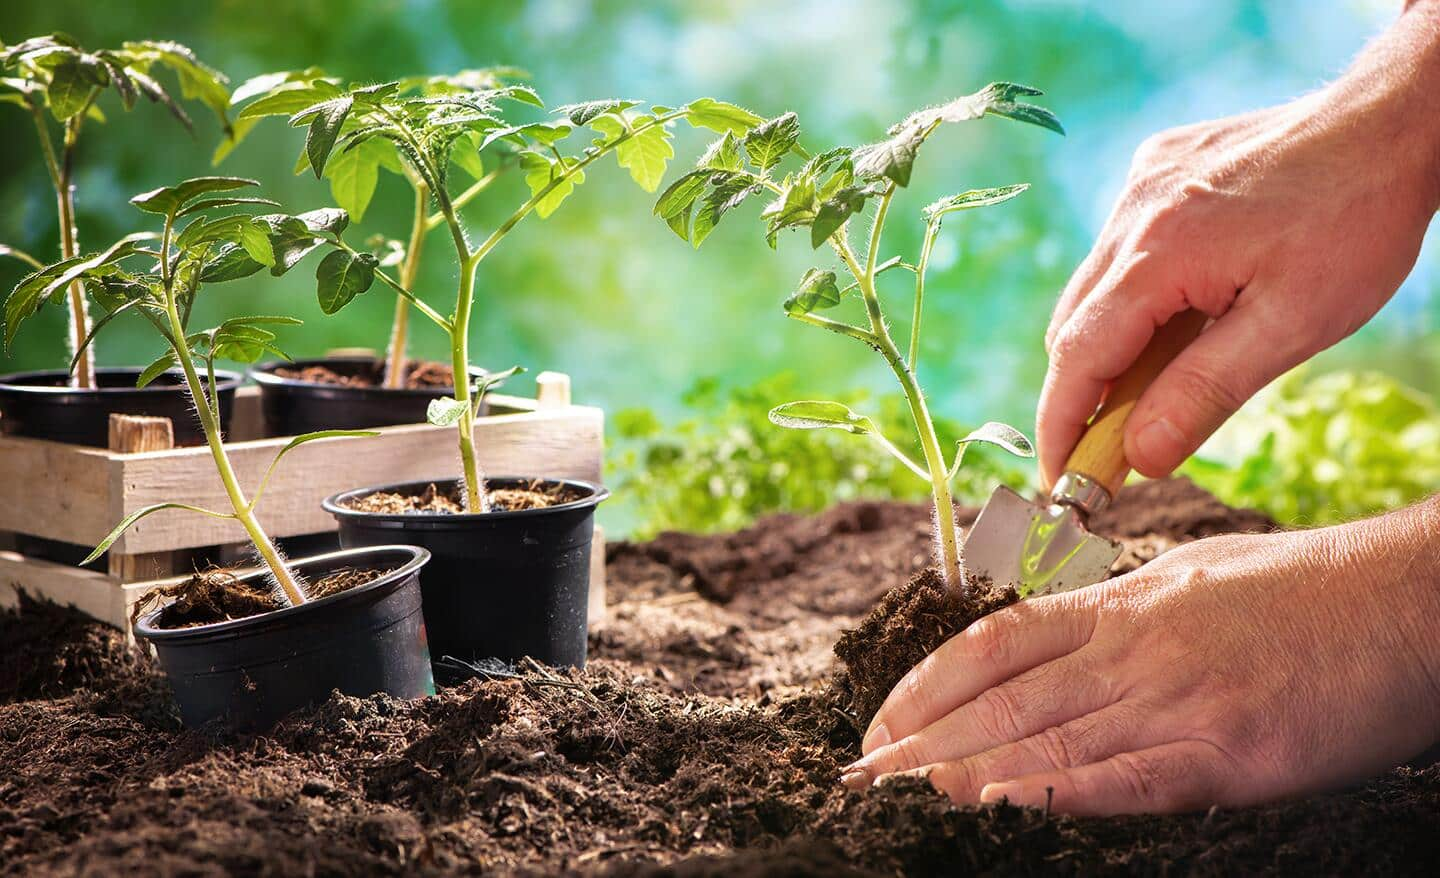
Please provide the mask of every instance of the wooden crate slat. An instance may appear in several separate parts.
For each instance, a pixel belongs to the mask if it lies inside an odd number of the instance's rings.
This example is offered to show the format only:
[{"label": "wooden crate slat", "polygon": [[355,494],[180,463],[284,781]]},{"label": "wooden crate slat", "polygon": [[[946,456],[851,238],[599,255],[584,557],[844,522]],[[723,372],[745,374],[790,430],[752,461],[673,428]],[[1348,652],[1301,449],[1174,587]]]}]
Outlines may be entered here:
[{"label": "wooden crate slat", "polygon": [[0,530],[22,533],[75,543],[92,544],[102,538],[114,524],[111,514],[109,471],[111,454],[107,451],[25,438],[2,437],[0,441]]},{"label": "wooden crate slat", "polygon": [[127,627],[129,606],[143,591],[129,597],[118,581],[102,573],[31,558],[9,551],[0,551],[0,606],[14,606],[18,599],[17,590],[22,589],[31,596],[42,597],[62,605],[69,605],[98,620],[123,629]]},{"label": "wooden crate slat", "polygon": [[[319,507],[320,500],[332,493],[373,484],[452,476],[459,469],[453,429],[416,425],[382,429],[378,438],[320,440],[295,448],[279,467],[258,509],[262,521],[275,538],[333,530],[334,520]],[[482,418],[476,425],[477,453],[483,468],[491,475],[541,475],[599,480],[603,441],[603,413],[597,408],[573,406]],[[182,497],[185,502],[224,511],[229,505],[207,449],[194,449],[113,456],[107,524],[90,537],[96,541],[128,511]],[[244,532],[237,523],[168,510],[140,521],[113,548],[128,555],[243,541]],[[242,483],[251,492],[286,439],[271,439],[229,444],[228,453]]]}]

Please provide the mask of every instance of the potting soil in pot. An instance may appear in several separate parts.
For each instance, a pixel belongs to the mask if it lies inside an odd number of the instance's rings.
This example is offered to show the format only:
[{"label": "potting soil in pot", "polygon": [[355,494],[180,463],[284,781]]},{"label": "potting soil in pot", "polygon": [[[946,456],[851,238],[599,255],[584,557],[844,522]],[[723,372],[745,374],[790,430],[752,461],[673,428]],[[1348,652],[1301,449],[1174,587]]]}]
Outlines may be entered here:
[{"label": "potting soil in pot", "polygon": [[[184,582],[152,590],[134,605],[131,614],[132,623],[161,604],[170,603],[159,618],[157,627],[167,629],[182,628],[246,618],[286,608],[271,589],[258,583],[244,581],[223,570],[211,570],[196,573]],[[384,570],[346,568],[331,572],[322,578],[306,584],[305,593],[310,600],[316,600],[369,583],[388,572]]]},{"label": "potting soil in pot", "polygon": [[[456,514],[464,512],[463,500],[457,486],[449,490],[443,490],[432,484],[418,494],[379,492],[361,497],[346,504],[347,508],[362,512],[386,514],[425,513]],[[489,489],[486,494],[494,511],[514,511],[555,506],[584,499],[590,495],[586,492],[564,484],[546,483],[538,480],[528,485]]]},{"label": "potting soil in pot", "polygon": [[[339,371],[324,365],[310,365],[298,368],[278,367],[272,371],[279,377],[319,384],[363,388],[373,388],[382,386],[384,364],[378,360],[372,365],[360,370]],[[453,388],[453,370],[449,365],[433,362],[409,361],[406,367],[407,372],[404,387],[408,389],[424,389],[429,388],[446,389]]]},{"label": "potting soil in pot", "polygon": [[[1354,790],[1259,808],[1160,818],[1070,819],[1012,808],[955,808],[919,780],[861,793],[843,791],[835,776],[859,752],[853,717],[834,681],[833,647],[842,630],[858,625],[889,587],[906,583],[927,564],[931,540],[925,507],[859,502],[813,517],[778,516],[740,533],[716,536],[666,535],[650,543],[611,546],[609,623],[592,635],[590,665],[582,672],[500,667],[436,697],[407,702],[339,696],[289,718],[263,738],[179,729],[152,663],[126,648],[119,634],[50,607],[26,604],[0,615],[0,867],[4,874],[214,872],[309,874],[581,873],[719,875],[1219,873],[1424,873],[1440,854],[1440,770],[1398,770]],[[1229,510],[1184,482],[1130,489],[1098,526],[1126,541],[1128,564],[1139,564],[1163,547],[1204,534],[1266,526],[1263,517]]]}]

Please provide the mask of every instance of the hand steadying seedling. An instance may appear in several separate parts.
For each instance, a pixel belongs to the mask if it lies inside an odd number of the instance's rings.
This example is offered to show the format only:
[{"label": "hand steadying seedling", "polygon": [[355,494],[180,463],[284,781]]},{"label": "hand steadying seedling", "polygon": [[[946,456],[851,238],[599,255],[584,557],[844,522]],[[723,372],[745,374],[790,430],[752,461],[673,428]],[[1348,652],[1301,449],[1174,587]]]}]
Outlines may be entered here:
[{"label": "hand steadying seedling", "polygon": [[[794,429],[836,429],[870,437],[931,486],[934,503],[937,558],[945,583],[960,590],[967,586],[954,516],[951,483],[971,442],[987,442],[1024,457],[1033,454],[1029,442],[1015,429],[992,421],[960,440],[952,462],[947,462],[916,375],[926,271],[944,217],[950,213],[999,204],[1022,193],[1027,185],[970,190],[937,201],[923,210],[926,228],[918,262],[909,265],[897,257],[881,260],[881,238],[896,190],[909,184],[918,150],[940,125],[996,115],[1064,132],[1051,112],[1018,99],[1040,94],[1035,88],[996,82],[977,93],[913,113],[888,131],[886,140],[859,148],[838,147],[810,157],[799,147],[800,125],[794,112],[734,132],[727,131],[700,156],[696,169],[679,178],[659,197],[654,210],[679,236],[699,247],[726,213],[753,195],[769,193],[775,196],[761,214],[771,248],[782,229],[806,228],[813,249],[829,244],[854,280],[842,286],[834,270],[809,269],[783,307],[789,317],[856,339],[880,354],[896,376],[908,401],[924,459],[923,467],[883,435],[872,420],[837,402],[799,401],[778,406],[769,415],[775,424]],[[913,273],[915,281],[907,358],[895,344],[877,287],[878,276],[896,267]],[[875,206],[867,245],[858,255],[849,241],[850,219],[864,213],[872,201]],[[864,322],[853,323],[816,313],[841,306],[850,297],[863,302]],[[806,159],[799,169],[778,179],[773,172],[792,152]]]},{"label": "hand steadying seedling", "polygon": [[130,513],[94,550],[84,563],[99,557],[124,531],[143,517],[165,509],[182,509],[240,523],[275,582],[277,599],[284,605],[295,606],[306,601],[305,585],[289,568],[258,520],[254,511],[279,460],[292,449],[311,440],[335,436],[373,436],[367,431],[322,431],[298,436],[278,452],[253,496],[247,499],[224,448],[215,383],[216,358],[253,363],[268,352],[285,357],[274,345],[277,336],[266,326],[299,324],[293,317],[236,316],[208,330],[192,332],[188,327],[191,308],[205,285],[246,277],[265,265],[278,277],[323,243],[336,243],[348,220],[344,210],[321,210],[297,216],[281,214],[252,215],[248,211],[276,204],[271,200],[234,193],[259,183],[241,178],[201,177],[138,195],[130,201],[142,211],[163,217],[163,231],[130,234],[103,251],[71,258],[43,267],[20,281],[4,303],[6,348],[23,322],[76,283],[105,311],[74,355],[80,357],[100,330],[126,311],[145,317],[169,348],[143,371],[137,382],[142,387],[179,365],[232,510],[227,513],[178,502],[155,504]]},{"label": "hand steadying seedling", "polygon": [[[485,389],[518,368],[487,376],[474,386],[469,383],[469,333],[475,301],[475,276],[481,262],[528,214],[551,215],[585,178],[585,169],[611,152],[645,191],[657,189],[673,151],[669,124],[678,120],[734,135],[760,122],[759,117],[740,108],[706,98],[676,109],[656,106],[641,112],[639,101],[607,99],[557,107],[550,119],[520,123],[503,115],[502,102],[544,109],[538,94],[526,85],[509,85],[416,95],[407,93],[401,81],[349,89],[303,107],[290,116],[291,125],[307,127],[304,160],[318,175],[330,161],[380,138],[393,146],[400,161],[433,198],[455,246],[459,275],[455,306],[448,318],[418,299],[404,284],[386,274],[375,254],[359,252],[339,241],[318,267],[317,280],[322,309],[331,314],[370,288],[378,277],[448,335],[457,395],[432,401],[427,416],[432,424],[457,427],[466,510],[485,513],[491,508],[474,448],[474,418]],[[532,195],[478,245],[471,242],[459,215],[461,194],[451,194],[449,167],[478,161],[478,155],[491,148],[513,152]],[[598,135],[579,155],[565,155],[560,148],[582,126]]]},{"label": "hand steadying seedling", "polygon": [[[185,98],[196,98],[216,113],[227,132],[229,99],[225,76],[201,63],[189,49],[177,43],[148,41],[126,42],[118,49],[87,51],[64,33],[25,40],[0,51],[0,66],[10,75],[0,78],[0,102],[15,104],[30,113],[56,195],[62,259],[73,259],[80,251],[74,204],[74,159],[82,128],[87,121],[102,123],[106,119],[96,102],[107,89],[114,88],[126,110],[132,109],[140,96],[164,105],[189,130],[192,126],[190,118],[153,74],[158,67],[174,72]],[[63,292],[69,307],[70,349],[75,354],[71,377],[72,387],[96,388],[94,358],[80,345],[92,328],[86,299],[78,280]],[[23,251],[0,244],[0,255],[11,255],[39,270],[45,263]],[[52,119],[62,130],[58,138],[52,134]]]},{"label": "hand steadying seedling", "polygon": [[[446,223],[443,213],[430,214],[431,191],[424,177],[407,162],[399,141],[381,136],[366,139],[333,155],[318,166],[310,161],[308,143],[299,158],[297,174],[308,168],[329,179],[333,199],[357,223],[362,220],[372,198],[382,169],[403,177],[411,187],[414,205],[409,238],[403,241],[380,234],[366,240],[382,267],[398,266],[398,284],[408,291],[414,288],[426,236]],[[237,112],[234,137],[217,152],[217,162],[230,152],[262,117],[288,116],[339,96],[347,89],[315,67],[306,70],[265,74],[241,83],[230,97],[234,106],[251,101]],[[422,98],[492,96],[527,74],[514,68],[489,68],[463,71],[450,75],[400,79],[396,95]],[[450,198],[452,209],[459,210],[488,188],[511,163],[504,154],[489,168],[481,158],[482,130],[472,128],[454,139],[448,161],[469,176],[471,184]],[[398,296],[391,327],[383,378],[384,387],[405,387],[410,304],[406,296]],[[375,121],[365,112],[354,112],[353,104],[338,132],[342,138]],[[363,86],[352,84],[348,90],[363,90]]]}]

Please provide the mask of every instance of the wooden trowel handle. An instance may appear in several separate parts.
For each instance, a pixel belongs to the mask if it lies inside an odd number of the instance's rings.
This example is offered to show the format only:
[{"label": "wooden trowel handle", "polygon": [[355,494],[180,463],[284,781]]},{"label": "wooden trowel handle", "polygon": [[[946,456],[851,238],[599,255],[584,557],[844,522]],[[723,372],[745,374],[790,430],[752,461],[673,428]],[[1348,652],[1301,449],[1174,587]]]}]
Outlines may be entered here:
[{"label": "wooden trowel handle", "polygon": [[1202,311],[1188,310],[1178,314],[1156,330],[1150,342],[1132,366],[1112,382],[1105,400],[1068,459],[1065,471],[1085,476],[1100,484],[1113,498],[1132,468],[1125,455],[1123,442],[1124,426],[1140,396],[1174,358],[1198,336],[1209,318]]}]

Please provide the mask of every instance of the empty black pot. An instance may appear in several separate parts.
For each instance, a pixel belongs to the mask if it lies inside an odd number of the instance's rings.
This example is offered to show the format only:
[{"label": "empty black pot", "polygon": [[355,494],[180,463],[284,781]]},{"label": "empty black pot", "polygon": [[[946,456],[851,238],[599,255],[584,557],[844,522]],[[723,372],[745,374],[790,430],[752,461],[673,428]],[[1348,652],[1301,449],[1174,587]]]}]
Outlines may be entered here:
[{"label": "empty black pot", "polygon": [[[379,491],[418,495],[432,482],[412,482],[350,491],[327,498],[323,507],[338,519],[341,544],[347,547],[400,543],[425,547],[434,556],[421,575],[425,619],[433,659],[449,656],[467,661],[489,658],[513,661],[528,655],[549,665],[584,667],[587,647],[587,615],[594,508],[609,495],[605,488],[582,481],[543,479],[543,486],[562,484],[585,495],[578,500],[546,508],[473,514],[386,514],[362,512],[347,508],[350,501]],[[495,478],[486,481],[491,488],[530,486],[536,479]],[[433,482],[442,488],[455,485],[454,479]]]},{"label": "empty black pot", "polygon": [[292,436],[325,429],[359,429],[426,422],[426,410],[431,400],[455,394],[453,388],[438,387],[413,389],[327,384],[283,377],[274,373],[277,368],[300,369],[321,365],[342,376],[364,376],[378,382],[384,364],[370,357],[335,357],[286,363],[266,363],[251,369],[251,375],[260,389],[262,412],[267,436]]},{"label": "empty black pot", "polygon": [[[0,430],[6,434],[102,448],[108,445],[109,415],[116,414],[166,417],[172,421],[175,443],[184,446],[203,445],[205,436],[193,411],[183,375],[178,369],[164,374],[143,389],[134,387],[142,369],[104,367],[97,369],[97,389],[81,389],[68,386],[69,373],[62,370],[26,372],[0,376]],[[222,429],[228,429],[235,391],[244,378],[238,373],[217,370],[216,376]]]},{"label": "empty black pot", "polygon": [[[390,569],[389,573],[364,585],[295,607],[246,618],[188,628],[162,629],[155,625],[164,608],[147,614],[134,625],[136,634],[153,644],[172,686],[185,725],[193,727],[217,719],[236,729],[263,729],[291,711],[326,699],[333,689],[357,697],[383,692],[405,699],[434,693],[417,575],[429,559],[428,551],[410,546],[385,546],[337,552],[292,562],[290,566],[313,581],[342,568]],[[259,570],[242,578],[253,581],[267,576]]]}]

